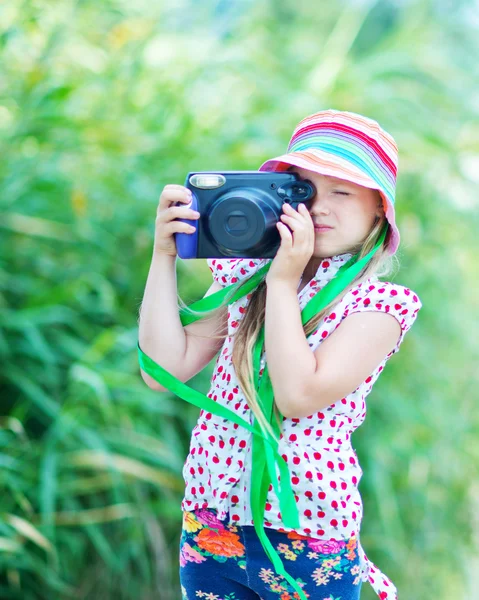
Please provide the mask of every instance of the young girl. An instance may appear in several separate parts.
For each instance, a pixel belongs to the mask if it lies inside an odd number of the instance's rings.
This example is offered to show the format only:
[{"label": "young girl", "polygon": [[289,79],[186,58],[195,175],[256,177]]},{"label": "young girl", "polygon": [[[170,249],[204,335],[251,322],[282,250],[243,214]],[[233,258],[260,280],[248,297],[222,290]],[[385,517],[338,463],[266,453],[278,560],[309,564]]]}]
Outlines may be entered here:
[{"label": "young girl", "polygon": [[[189,380],[218,354],[208,398],[251,423],[260,422],[262,430],[274,434],[272,420],[265,417],[254,384],[253,348],[263,327],[264,339],[259,376],[268,371],[274,395],[274,416],[280,432],[277,450],[287,465],[299,517],[299,527],[286,527],[280,509],[276,481],[268,489],[261,526],[286,572],[278,573],[257,533],[251,504],[257,500],[252,491],[254,440],[253,432],[228,419],[202,409],[192,433],[189,453],[183,471],[186,487],[183,503],[183,528],[180,546],[180,577],[183,599],[233,600],[278,599],[358,600],[362,581],[369,581],[380,599],[397,599],[396,587],[367,557],[360,542],[362,502],[358,487],[362,472],[350,437],[366,418],[366,398],[390,357],[397,352],[421,305],[417,295],[408,288],[378,279],[389,271],[391,258],[399,246],[399,233],[395,222],[394,201],[397,166],[397,148],[393,138],[373,120],[350,112],[327,110],[306,117],[296,127],[286,153],[261,165],[260,171],[292,171],[313,183],[317,191],[307,208],[301,203],[296,211],[286,203],[277,226],[282,241],[274,259],[208,259],[214,280],[206,297],[232,284],[246,282],[268,263],[270,268],[254,290],[213,312],[211,317],[183,326],[180,320],[177,297],[174,233],[195,230],[177,218],[198,219],[200,215],[188,207],[191,197],[185,186],[167,185],[159,200],[153,256],[140,315],[139,346],[151,359],[182,382]],[[353,281],[333,300],[303,325],[300,313],[352,257],[366,258],[376,246],[376,251]],[[167,389],[142,369],[143,380],[154,390]]]}]

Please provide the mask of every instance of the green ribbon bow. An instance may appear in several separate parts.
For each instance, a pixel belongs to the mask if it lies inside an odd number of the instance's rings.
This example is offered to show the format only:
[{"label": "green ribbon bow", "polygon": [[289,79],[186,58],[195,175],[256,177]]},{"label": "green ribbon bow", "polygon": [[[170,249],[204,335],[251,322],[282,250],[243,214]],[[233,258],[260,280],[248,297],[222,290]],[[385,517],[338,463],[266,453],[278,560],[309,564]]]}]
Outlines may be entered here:
[{"label": "green ribbon bow", "polygon": [[[282,521],[287,528],[298,529],[300,525],[298,511],[287,464],[277,450],[280,433],[278,424],[273,417],[274,393],[266,364],[260,378],[260,361],[264,343],[264,324],[253,349],[254,384],[264,414],[275,432],[276,438],[262,428],[254,416],[252,425],[231,410],[181,382],[144,353],[138,344],[139,365],[144,372],[182,399],[220,417],[228,419],[250,431],[253,435],[250,499],[255,530],[268,557],[271,561],[277,574],[283,576],[297,593],[300,600],[307,600],[302,589],[293,577],[287,573],[281,559],[267,536],[263,526],[265,506],[270,485],[272,485],[279,501]],[[330,281],[307,303],[300,316],[303,325],[333,300],[348,286],[367,264],[386,238],[387,227],[385,228],[373,249],[359,261],[357,254],[339,269],[335,277]],[[269,262],[245,281],[227,286],[180,311],[180,320],[184,326],[197,320],[206,314],[224,304],[230,304],[243,297],[256,287],[264,278],[271,265]],[[279,470],[280,480],[278,485],[277,466]]]}]

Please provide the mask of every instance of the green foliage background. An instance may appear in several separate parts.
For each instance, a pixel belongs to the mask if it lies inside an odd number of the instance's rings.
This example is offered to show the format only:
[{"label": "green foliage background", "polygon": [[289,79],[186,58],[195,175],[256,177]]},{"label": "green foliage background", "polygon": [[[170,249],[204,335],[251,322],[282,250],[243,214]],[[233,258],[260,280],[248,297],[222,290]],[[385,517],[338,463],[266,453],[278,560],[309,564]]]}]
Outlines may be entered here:
[{"label": "green foliage background", "polygon": [[[416,290],[424,305],[417,322],[368,399],[368,417],[353,439],[364,470],[361,486],[365,507],[361,538],[368,556],[396,582],[402,600],[473,599],[478,561],[478,333],[478,226],[479,132],[478,5],[472,1],[248,0],[228,1],[6,0],[0,5],[0,356],[0,597],[25,600],[61,598],[178,600],[178,549],[183,488],[181,470],[198,410],[167,394],[153,393],[140,379],[136,355],[137,319],[151,256],[156,204],[165,183],[182,183],[189,169],[257,169],[263,161],[284,151],[295,124],[307,114],[329,107],[360,112],[378,120],[397,140],[401,155],[396,209],[402,234],[401,269],[394,279]],[[211,281],[205,261],[178,261],[180,294],[190,301],[201,296]],[[212,366],[191,383],[205,392]],[[376,598],[366,583],[361,598]]]}]

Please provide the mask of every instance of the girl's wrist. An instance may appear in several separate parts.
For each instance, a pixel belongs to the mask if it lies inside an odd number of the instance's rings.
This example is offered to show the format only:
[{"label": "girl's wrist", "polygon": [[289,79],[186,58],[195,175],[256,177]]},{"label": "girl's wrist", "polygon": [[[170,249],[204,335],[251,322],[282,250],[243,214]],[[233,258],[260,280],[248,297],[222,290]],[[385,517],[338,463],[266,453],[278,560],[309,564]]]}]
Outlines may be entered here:
[{"label": "girl's wrist", "polygon": [[275,278],[270,279],[269,280],[267,276],[265,281],[267,289],[271,289],[288,291],[290,290],[296,292],[300,281],[296,281],[289,279],[281,279]]}]

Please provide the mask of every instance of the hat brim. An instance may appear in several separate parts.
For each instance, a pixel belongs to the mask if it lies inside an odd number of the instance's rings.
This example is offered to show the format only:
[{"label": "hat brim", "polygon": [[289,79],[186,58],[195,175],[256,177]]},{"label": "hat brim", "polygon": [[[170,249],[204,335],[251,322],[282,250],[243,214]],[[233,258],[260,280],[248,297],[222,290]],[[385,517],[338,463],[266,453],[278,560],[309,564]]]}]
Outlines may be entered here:
[{"label": "hat brim", "polygon": [[291,166],[295,166],[316,172],[320,174],[346,180],[361,186],[378,190],[382,199],[386,218],[390,225],[390,232],[387,247],[388,251],[391,255],[396,252],[400,242],[400,235],[396,225],[394,204],[390,200],[382,188],[370,177],[347,160],[315,148],[314,152],[303,151],[288,153],[266,161],[260,166],[259,171],[283,172]]}]

